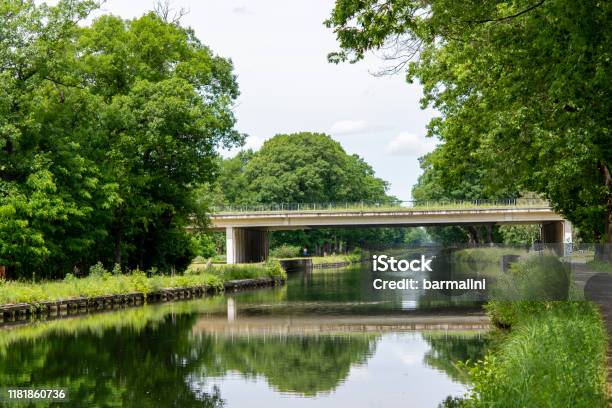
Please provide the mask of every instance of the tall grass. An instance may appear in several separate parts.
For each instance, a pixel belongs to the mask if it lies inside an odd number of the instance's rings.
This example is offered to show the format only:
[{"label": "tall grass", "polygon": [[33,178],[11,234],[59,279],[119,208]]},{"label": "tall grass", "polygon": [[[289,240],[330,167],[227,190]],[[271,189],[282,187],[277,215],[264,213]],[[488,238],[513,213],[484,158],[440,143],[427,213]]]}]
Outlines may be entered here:
[{"label": "tall grass", "polygon": [[[504,300],[491,300],[484,306],[493,324],[510,330],[498,331],[498,340],[483,359],[474,364],[468,363],[472,388],[467,399],[447,399],[441,406],[451,407],[606,407],[606,360],[607,338],[603,320],[595,306],[589,302],[568,300],[574,298],[575,286],[572,282],[570,269],[555,256],[544,255],[523,257],[505,273],[497,272],[501,279],[496,283],[499,290],[512,292],[509,297],[501,296],[497,299],[518,299],[514,301]],[[478,254],[479,259],[495,258],[501,255],[497,250],[488,254]]]},{"label": "tall grass", "polygon": [[93,273],[84,278],[77,278],[70,274],[62,281],[47,281],[37,282],[15,281],[6,281],[0,280],[0,304],[26,303],[83,297],[122,294],[133,292],[149,293],[160,289],[182,287],[205,286],[218,289],[222,288],[223,282],[235,279],[249,279],[265,277],[271,277],[286,278],[285,272],[278,263],[271,262],[267,264],[228,265],[228,267],[220,267],[214,266],[201,270],[190,270],[182,275],[167,276],[159,275],[148,277],[144,272],[136,271],[126,274],[111,274],[99,265],[92,268]]},{"label": "tall grass", "polygon": [[474,407],[606,407],[605,379],[606,375],[606,334],[601,318],[593,305],[585,302],[551,302],[548,307],[544,307],[519,321],[496,351],[490,353],[470,370],[473,387],[470,399],[462,402],[461,406]]}]

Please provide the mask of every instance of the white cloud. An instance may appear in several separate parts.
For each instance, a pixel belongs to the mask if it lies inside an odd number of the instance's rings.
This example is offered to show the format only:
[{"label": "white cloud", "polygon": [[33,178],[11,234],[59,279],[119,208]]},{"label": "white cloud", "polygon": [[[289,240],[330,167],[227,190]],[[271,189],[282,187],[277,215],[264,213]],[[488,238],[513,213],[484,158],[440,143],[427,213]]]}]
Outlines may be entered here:
[{"label": "white cloud", "polygon": [[335,134],[351,134],[358,133],[366,129],[367,125],[367,122],[363,120],[342,120],[336,122],[332,125],[330,129],[330,133]]},{"label": "white cloud", "polygon": [[386,147],[386,152],[393,155],[421,156],[435,149],[436,144],[435,140],[430,138],[420,137],[408,132],[402,132],[389,142]]}]

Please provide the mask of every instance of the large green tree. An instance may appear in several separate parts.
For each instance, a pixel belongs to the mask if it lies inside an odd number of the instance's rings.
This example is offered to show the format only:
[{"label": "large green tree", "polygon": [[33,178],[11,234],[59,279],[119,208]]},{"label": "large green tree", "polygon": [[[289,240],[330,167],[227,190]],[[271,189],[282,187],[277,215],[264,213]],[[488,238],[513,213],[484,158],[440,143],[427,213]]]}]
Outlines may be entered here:
[{"label": "large green tree", "polygon": [[248,195],[254,203],[296,203],[353,202],[362,200],[386,202],[391,198],[386,195],[387,183],[374,175],[372,168],[357,155],[348,155],[340,144],[327,135],[304,132],[294,134],[278,135],[266,141],[260,150],[252,158],[245,167],[244,175],[248,183]]},{"label": "large green tree", "polygon": [[[324,134],[304,132],[292,134],[279,134],[266,141],[260,150],[242,152],[232,158],[224,160],[220,174],[218,188],[212,187],[212,191],[222,190],[225,204],[247,204],[352,203],[360,201],[385,204],[396,199],[386,194],[387,182],[375,176],[373,168],[359,156],[347,154],[338,142]],[[304,231],[274,232],[271,245],[287,243],[306,247],[318,254],[360,246],[385,245],[402,242],[404,230],[398,229],[366,228],[358,229],[338,229],[334,228]]]},{"label": "large green tree", "polygon": [[[330,55],[331,61],[360,60],[368,50],[384,48],[390,58],[395,58],[396,67],[407,66],[409,80],[419,79],[424,87],[423,105],[434,106],[441,114],[429,124],[429,134],[443,140],[448,155],[461,163],[475,161],[488,169],[487,183],[494,185],[512,184],[521,190],[538,192],[550,199],[553,207],[584,231],[590,231],[593,239],[612,243],[612,196],[610,120],[612,6],[611,2],[555,0],[476,1],[358,0],[338,0],[327,25],[335,29],[342,51]],[[452,169],[458,164],[449,160],[445,168]]]},{"label": "large green tree", "polygon": [[154,264],[164,267],[180,266],[189,260],[192,241],[183,227],[203,219],[203,207],[195,196],[197,186],[214,180],[218,145],[236,145],[243,137],[233,129],[232,103],[239,93],[230,61],[216,56],[191,31],[152,12],[130,21],[104,14],[89,24],[82,23],[97,6],[93,1],[61,0],[53,7],[31,1],[8,0],[0,3],[0,173],[0,265],[7,265],[12,274],[19,275],[35,273],[60,274],[99,260],[145,269]]}]

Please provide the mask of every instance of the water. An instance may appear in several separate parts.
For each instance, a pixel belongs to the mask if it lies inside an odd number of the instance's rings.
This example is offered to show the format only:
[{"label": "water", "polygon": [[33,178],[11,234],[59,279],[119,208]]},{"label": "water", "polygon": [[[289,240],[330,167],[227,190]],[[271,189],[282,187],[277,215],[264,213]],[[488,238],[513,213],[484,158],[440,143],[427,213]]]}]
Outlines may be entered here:
[{"label": "water", "polygon": [[487,346],[486,325],[478,306],[469,301],[440,298],[430,292],[376,291],[372,289],[372,275],[365,267],[339,270],[293,273],[285,287],[245,292],[205,299],[142,307],[0,329],[0,387],[68,388],[69,402],[55,404],[62,407],[113,406],[144,407],[302,407],[384,407],[388,406],[435,407],[449,395],[462,396],[468,388],[467,375],[455,362],[481,358]]}]

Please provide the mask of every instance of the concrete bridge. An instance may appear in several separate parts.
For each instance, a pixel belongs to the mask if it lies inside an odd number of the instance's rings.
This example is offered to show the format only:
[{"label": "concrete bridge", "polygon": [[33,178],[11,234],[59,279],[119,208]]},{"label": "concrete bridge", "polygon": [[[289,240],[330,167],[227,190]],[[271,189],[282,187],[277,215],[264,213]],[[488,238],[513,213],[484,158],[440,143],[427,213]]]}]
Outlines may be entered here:
[{"label": "concrete bridge", "polygon": [[571,243],[571,224],[552,210],[546,201],[538,200],[514,199],[501,201],[482,201],[431,203],[402,202],[391,204],[363,203],[344,203],[282,204],[247,206],[238,206],[218,208],[211,217],[212,229],[226,232],[227,263],[242,263],[259,262],[267,259],[269,246],[269,231],[338,227],[393,227],[476,225],[523,224],[540,224],[542,228],[542,240],[546,243]]}]

